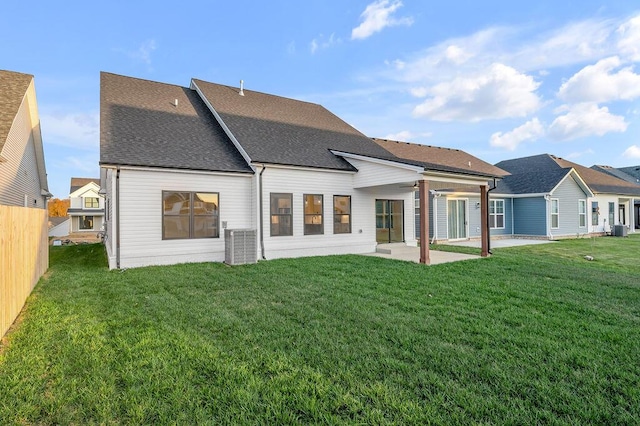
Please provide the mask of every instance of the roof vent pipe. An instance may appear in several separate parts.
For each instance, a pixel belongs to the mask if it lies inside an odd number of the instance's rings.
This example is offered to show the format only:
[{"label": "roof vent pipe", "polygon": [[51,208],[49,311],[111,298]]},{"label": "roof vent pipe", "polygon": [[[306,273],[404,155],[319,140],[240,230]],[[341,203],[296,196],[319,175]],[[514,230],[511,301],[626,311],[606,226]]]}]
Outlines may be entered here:
[{"label": "roof vent pipe", "polygon": [[174,100],[173,106],[174,104],[174,107],[177,107],[178,105],[178,100],[176,97]]},{"label": "roof vent pipe", "polygon": [[244,84],[243,80],[240,80],[240,89],[239,94],[240,96],[244,96],[243,86]]}]

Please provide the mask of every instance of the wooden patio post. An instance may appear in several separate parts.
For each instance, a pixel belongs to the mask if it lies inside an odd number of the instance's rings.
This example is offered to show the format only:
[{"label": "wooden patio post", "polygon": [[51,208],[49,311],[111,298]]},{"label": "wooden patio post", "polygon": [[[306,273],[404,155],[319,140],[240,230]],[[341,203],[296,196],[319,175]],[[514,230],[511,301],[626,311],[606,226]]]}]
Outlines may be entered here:
[{"label": "wooden patio post", "polygon": [[488,193],[486,185],[480,185],[481,221],[481,256],[486,258],[489,254],[489,232],[490,232],[488,216]]},{"label": "wooden patio post", "polygon": [[418,189],[419,193],[420,226],[420,231],[419,235],[420,241],[420,263],[430,265],[429,246],[429,220],[428,222],[429,215],[429,185],[428,181],[420,180]]}]

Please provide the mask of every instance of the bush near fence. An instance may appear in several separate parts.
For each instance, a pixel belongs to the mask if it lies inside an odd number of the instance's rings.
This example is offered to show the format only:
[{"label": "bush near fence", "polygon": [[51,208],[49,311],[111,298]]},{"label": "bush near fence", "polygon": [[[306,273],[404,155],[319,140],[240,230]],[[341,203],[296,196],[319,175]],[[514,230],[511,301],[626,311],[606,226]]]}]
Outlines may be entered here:
[{"label": "bush near fence", "polygon": [[4,336],[21,311],[27,298],[41,277],[48,268],[48,214],[46,210],[40,209],[0,205],[0,337]]}]

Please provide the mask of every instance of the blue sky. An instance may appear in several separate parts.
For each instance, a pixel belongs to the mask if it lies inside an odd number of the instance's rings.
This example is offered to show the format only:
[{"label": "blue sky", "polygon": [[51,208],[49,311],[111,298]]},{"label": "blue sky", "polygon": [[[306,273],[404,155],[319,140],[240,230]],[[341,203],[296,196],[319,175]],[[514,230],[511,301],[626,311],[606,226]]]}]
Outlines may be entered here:
[{"label": "blue sky", "polygon": [[186,86],[192,77],[236,87],[243,78],[247,89],[320,103],[367,135],[461,149],[490,162],[543,153],[554,154],[588,166],[600,163],[618,167],[640,164],[640,5],[628,0],[564,2],[462,1],[430,2],[414,0],[340,1],[331,0],[209,1],[183,1],[179,3],[150,1],[66,2],[8,2],[0,16],[0,68],[35,75],[50,190],[59,198],[68,196],[70,178],[99,176],[99,71],[104,71]]}]

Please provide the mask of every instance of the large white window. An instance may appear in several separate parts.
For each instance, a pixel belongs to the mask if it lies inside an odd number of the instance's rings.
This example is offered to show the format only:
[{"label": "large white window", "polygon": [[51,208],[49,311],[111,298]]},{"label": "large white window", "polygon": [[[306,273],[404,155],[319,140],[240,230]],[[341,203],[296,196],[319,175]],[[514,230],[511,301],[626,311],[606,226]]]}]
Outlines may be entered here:
[{"label": "large white window", "polygon": [[505,219],[504,200],[489,200],[489,222],[490,228],[495,229],[504,229],[505,225]]},{"label": "large white window", "polygon": [[587,221],[587,204],[586,200],[580,200],[578,201],[579,223],[579,227],[586,227]]},{"label": "large white window", "polygon": [[559,200],[557,199],[551,199],[551,229],[555,229],[559,228]]}]

